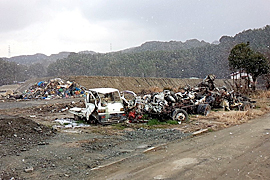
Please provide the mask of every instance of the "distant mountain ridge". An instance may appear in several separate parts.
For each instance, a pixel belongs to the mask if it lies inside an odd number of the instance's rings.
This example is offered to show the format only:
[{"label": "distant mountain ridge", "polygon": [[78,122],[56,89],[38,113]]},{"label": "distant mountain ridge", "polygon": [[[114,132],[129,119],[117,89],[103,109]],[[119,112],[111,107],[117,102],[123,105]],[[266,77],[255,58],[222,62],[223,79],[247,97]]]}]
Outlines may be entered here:
[{"label": "distant mountain ridge", "polygon": [[220,43],[225,46],[229,46],[231,48],[235,45],[241,43],[245,42],[243,43],[249,42],[253,50],[259,51],[263,53],[265,53],[269,51],[270,43],[270,25],[266,25],[265,27],[256,29],[251,29],[245,30],[239,33],[234,36],[222,36],[219,40]]},{"label": "distant mountain ridge", "polygon": [[68,55],[72,52],[61,52],[57,54],[53,54],[49,56],[45,55],[46,54],[39,53],[32,55],[26,55],[16,56],[9,58],[1,58],[3,59],[10,62],[14,62],[18,64],[25,65],[29,65],[33,64],[38,63],[44,64],[46,67],[46,64],[50,65],[49,64],[56,61],[56,60],[61,59],[68,57]]},{"label": "distant mountain ridge", "polygon": [[181,50],[185,50],[193,48],[201,47],[204,46],[209,45],[211,44],[204,41],[200,41],[196,39],[192,39],[190,40],[185,41],[187,42],[175,41],[164,42],[158,41],[151,41],[143,43],[141,46],[131,48],[120,51],[120,52],[127,53],[132,53],[148,51],[170,51]]},{"label": "distant mountain ridge", "polygon": [[[162,41],[151,41],[143,43],[141,46],[131,48],[119,51],[119,52],[124,53],[132,53],[148,51],[164,51],[185,50],[200,47],[208,45],[210,45],[210,43],[204,41],[200,41],[196,39],[192,39],[184,42],[178,41],[160,42]],[[31,65],[36,63],[40,63],[44,65],[46,67],[51,63],[52,63],[59,59],[64,59],[68,57],[72,52],[60,52],[57,54],[51,54],[50,56],[44,55],[46,54],[39,53],[32,55],[26,55],[16,56],[9,58],[1,58],[3,59],[10,62],[14,62],[18,64],[25,65]],[[85,50],[87,51],[81,51],[77,53],[79,54],[97,54],[95,53],[97,52]]]},{"label": "distant mountain ridge", "polygon": [[[270,36],[270,26],[266,25],[265,27],[251,30],[252,29],[242,31],[234,36],[222,36],[219,40],[212,43],[206,42],[202,40],[202,41],[195,39],[188,40],[184,42],[178,41],[170,41],[166,42],[158,41],[152,41],[146,42],[139,46],[126,49],[116,52],[123,53],[137,53],[149,51],[168,51],[185,50],[189,50],[194,48],[198,48],[205,47],[212,45],[218,45],[221,43],[222,46],[230,48],[239,43],[250,41],[251,47],[262,52],[267,52],[269,48]],[[17,56],[9,58],[1,58],[1,59],[23,65],[31,65],[37,63],[41,63],[46,67],[50,64],[55,62],[59,59],[64,59],[68,57],[72,52],[60,52],[57,54],[53,54],[49,56],[45,55],[46,54],[39,53],[32,55],[25,55]],[[96,52],[92,51],[85,50],[77,53],[80,54],[91,54],[89,55],[97,54]]]}]

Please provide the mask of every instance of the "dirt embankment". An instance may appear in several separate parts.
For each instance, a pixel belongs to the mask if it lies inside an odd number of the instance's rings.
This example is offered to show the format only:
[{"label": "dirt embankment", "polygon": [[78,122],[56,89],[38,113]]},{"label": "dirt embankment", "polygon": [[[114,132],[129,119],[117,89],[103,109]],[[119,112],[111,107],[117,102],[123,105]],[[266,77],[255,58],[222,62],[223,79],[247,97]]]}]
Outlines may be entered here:
[{"label": "dirt embankment", "polygon": [[[146,90],[150,88],[157,88],[162,90],[165,88],[169,88],[176,89],[180,88],[185,87],[189,85],[193,87],[199,84],[203,79],[191,79],[169,78],[161,78],[139,77],[120,77],[114,76],[116,77],[102,76],[70,76],[68,77],[59,77],[62,79],[72,81],[70,82],[75,82],[82,86],[86,87],[87,89],[101,87],[111,87],[116,88],[120,90],[131,90],[137,93],[141,92],[142,90]],[[23,91],[35,83],[41,81],[48,81],[54,77],[46,78],[37,78],[26,81],[25,84],[18,89],[21,93]],[[232,81],[227,79],[216,79],[214,84],[218,87],[225,86],[231,88]]]},{"label": "dirt embankment", "polygon": [[[68,77],[68,80],[73,81],[74,81],[87,88],[106,87],[112,87],[116,88],[120,90],[131,90],[137,93],[142,91],[143,90],[156,87],[161,89],[168,88],[175,88],[177,89],[189,85],[193,87],[197,85],[201,82],[202,82],[202,79],[191,79],[169,78],[157,78],[129,77],[108,77],[86,76],[74,76],[72,77]],[[217,79],[216,78],[215,83],[217,87],[224,86],[230,87],[231,85],[231,81],[229,80],[221,79]]]}]

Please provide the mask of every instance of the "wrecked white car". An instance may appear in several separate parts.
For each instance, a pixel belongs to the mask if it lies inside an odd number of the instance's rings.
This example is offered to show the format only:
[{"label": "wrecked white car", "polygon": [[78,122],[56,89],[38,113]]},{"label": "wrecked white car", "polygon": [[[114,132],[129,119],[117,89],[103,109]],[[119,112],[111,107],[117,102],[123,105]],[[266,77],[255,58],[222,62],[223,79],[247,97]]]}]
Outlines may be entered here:
[{"label": "wrecked white car", "polygon": [[102,124],[112,123],[116,122],[116,123],[124,121],[127,119],[123,102],[123,100],[121,97],[119,90],[114,88],[96,88],[94,89],[89,89],[89,91],[86,91],[85,103],[86,107],[85,108],[81,108],[75,107],[70,109],[69,112],[73,114],[76,121],[82,119],[89,123]]}]

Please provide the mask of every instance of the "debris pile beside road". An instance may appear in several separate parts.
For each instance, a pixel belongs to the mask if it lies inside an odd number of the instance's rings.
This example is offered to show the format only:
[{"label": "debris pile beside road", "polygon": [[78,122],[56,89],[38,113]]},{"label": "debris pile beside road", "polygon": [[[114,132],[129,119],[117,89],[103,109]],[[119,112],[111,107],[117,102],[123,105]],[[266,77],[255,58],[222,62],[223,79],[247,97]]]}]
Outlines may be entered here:
[{"label": "debris pile beside road", "polygon": [[180,88],[178,92],[166,89],[161,92],[153,92],[149,94],[142,94],[140,97],[133,92],[128,90],[119,92],[119,90],[114,88],[97,88],[86,91],[85,102],[85,108],[74,107],[68,111],[74,115],[75,120],[84,120],[90,123],[109,124],[122,122],[127,119],[131,122],[145,122],[145,120],[152,119],[167,120],[171,119],[176,121],[180,124],[189,121],[189,114],[198,114],[206,116],[210,113],[211,108],[224,108],[224,110],[229,110],[233,109],[242,110],[246,110],[253,108],[252,101],[248,98],[240,94],[233,91],[228,91],[226,87],[216,87],[214,83],[215,75],[210,74],[200,83],[195,87],[188,86],[184,88]]},{"label": "debris pile beside road", "polygon": [[192,87],[188,86],[184,88],[179,89],[179,92],[169,91],[171,90],[165,90],[162,92],[154,92],[150,94],[143,95],[139,104],[132,107],[135,107],[129,111],[129,118],[131,122],[140,122],[142,116],[146,114],[151,118],[166,119],[170,118],[179,122],[188,121],[188,114],[199,114],[207,116],[210,112],[211,108],[222,108],[229,111],[233,109],[238,110],[247,110],[255,107],[252,103],[256,102],[239,93],[232,91],[228,91],[227,87],[216,87],[214,83],[215,75],[210,74],[200,83],[196,87]]},{"label": "debris pile beside road", "polygon": [[55,79],[51,79],[47,82],[43,81],[38,82],[33,85],[27,90],[26,90],[22,93],[7,94],[4,98],[7,99],[46,99],[46,100],[58,98],[78,97],[82,97],[84,95],[85,89],[85,88],[80,86],[75,82],[65,81],[59,78],[53,78]]}]

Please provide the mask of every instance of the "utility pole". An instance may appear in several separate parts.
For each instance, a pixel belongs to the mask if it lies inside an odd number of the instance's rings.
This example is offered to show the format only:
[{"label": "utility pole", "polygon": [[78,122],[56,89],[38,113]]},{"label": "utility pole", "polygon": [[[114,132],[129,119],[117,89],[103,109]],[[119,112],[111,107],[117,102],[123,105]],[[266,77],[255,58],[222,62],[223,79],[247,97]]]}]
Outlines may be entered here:
[{"label": "utility pole", "polygon": [[8,47],[8,57],[11,57],[11,53],[10,44]]}]

